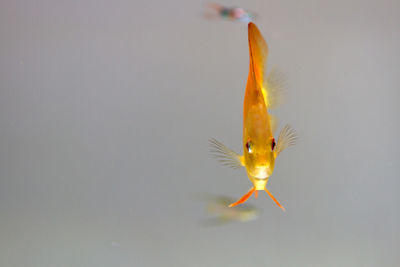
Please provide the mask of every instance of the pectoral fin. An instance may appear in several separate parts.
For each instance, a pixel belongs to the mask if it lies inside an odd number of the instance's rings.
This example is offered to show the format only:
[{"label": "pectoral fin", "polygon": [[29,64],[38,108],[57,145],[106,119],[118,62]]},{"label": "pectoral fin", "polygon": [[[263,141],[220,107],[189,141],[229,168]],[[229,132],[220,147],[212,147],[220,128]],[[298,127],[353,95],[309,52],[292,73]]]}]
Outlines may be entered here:
[{"label": "pectoral fin", "polygon": [[219,161],[223,164],[229,167],[236,169],[241,167],[244,166],[244,161],[243,156],[241,156],[221,143],[215,139],[210,139],[209,142],[210,147],[210,151],[217,159]]},{"label": "pectoral fin", "polygon": [[297,135],[295,130],[289,125],[285,125],[285,126],[281,131],[278,138],[278,143],[277,143],[275,152],[277,156],[286,148],[295,144],[297,140]]}]

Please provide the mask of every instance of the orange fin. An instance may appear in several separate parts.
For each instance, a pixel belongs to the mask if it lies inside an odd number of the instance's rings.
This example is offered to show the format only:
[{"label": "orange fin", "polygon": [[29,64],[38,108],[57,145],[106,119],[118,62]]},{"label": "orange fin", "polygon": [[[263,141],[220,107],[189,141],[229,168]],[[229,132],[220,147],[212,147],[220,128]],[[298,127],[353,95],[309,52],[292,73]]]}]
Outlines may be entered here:
[{"label": "orange fin", "polygon": [[264,71],[268,56],[268,48],[267,44],[257,27],[254,23],[250,22],[248,26],[249,58],[250,58],[249,67],[249,72],[246,86],[243,113],[244,120],[246,120],[247,114],[250,109],[255,105],[263,104],[263,108],[267,109],[267,92],[264,88]]},{"label": "orange fin", "polygon": [[255,193],[255,198],[258,198],[258,190],[256,190]]},{"label": "orange fin", "polygon": [[243,203],[251,196],[256,189],[253,187],[250,191],[243,196],[236,202],[233,203],[229,205],[229,207],[233,207]]},{"label": "orange fin", "polygon": [[280,204],[272,194],[265,188],[264,190],[265,190],[272,199],[273,200],[274,200],[277,205],[284,211],[286,211],[284,207]]},{"label": "orange fin", "polygon": [[259,88],[262,88],[263,82],[265,63],[266,65],[268,54],[268,48],[267,44],[256,25],[251,22],[248,25],[248,39],[249,43],[250,63],[250,68],[252,68],[255,81]]}]

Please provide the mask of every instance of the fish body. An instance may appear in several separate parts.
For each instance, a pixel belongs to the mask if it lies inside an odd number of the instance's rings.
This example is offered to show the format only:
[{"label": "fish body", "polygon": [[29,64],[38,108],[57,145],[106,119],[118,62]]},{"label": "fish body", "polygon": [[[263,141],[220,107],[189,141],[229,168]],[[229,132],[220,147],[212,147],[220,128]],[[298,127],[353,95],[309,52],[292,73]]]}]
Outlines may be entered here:
[{"label": "fish body", "polygon": [[258,29],[253,23],[249,23],[248,29],[249,41],[250,62],[248,79],[245,92],[243,112],[243,140],[244,162],[249,179],[253,184],[256,190],[263,190],[266,186],[269,177],[272,173],[274,168],[275,159],[273,147],[275,141],[272,132],[270,116],[267,109],[266,91],[264,87],[263,76],[264,67],[268,54],[268,48],[266,43]]},{"label": "fish body", "polygon": [[273,135],[276,127],[277,121],[273,115],[269,114],[268,109],[276,107],[280,103],[282,91],[282,85],[279,81],[278,74],[272,70],[264,82],[264,72],[266,65],[268,54],[268,46],[255,24],[251,22],[248,25],[249,53],[250,57],[249,72],[245,93],[243,109],[243,137],[242,141],[244,154],[240,156],[213,138],[210,143],[216,156],[225,164],[231,167],[236,168],[243,166],[245,167],[249,179],[253,185],[249,192],[236,202],[229,205],[232,207],[243,203],[255,192],[257,197],[258,190],[265,190],[280,208],[285,209],[273,196],[266,188],[268,180],[274,169],[276,157],[287,147],[294,144],[296,139],[296,133],[290,126],[286,125],[281,132],[277,144]]}]

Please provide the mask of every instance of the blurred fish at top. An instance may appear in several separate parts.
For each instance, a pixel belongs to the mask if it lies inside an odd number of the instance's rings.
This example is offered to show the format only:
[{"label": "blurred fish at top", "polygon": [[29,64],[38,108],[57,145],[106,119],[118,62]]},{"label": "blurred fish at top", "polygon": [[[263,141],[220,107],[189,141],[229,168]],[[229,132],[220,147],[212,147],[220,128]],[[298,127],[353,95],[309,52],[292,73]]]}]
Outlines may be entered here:
[{"label": "blurred fish at top", "polygon": [[205,15],[207,18],[211,19],[215,19],[219,18],[228,19],[233,21],[237,21],[242,22],[247,24],[248,23],[255,20],[256,15],[253,13],[248,12],[241,8],[237,7],[228,7],[224,6],[214,3],[209,3],[208,5],[207,3],[208,11]]},{"label": "blurred fish at top", "polygon": [[230,208],[227,206],[235,200],[225,196],[212,195],[208,195],[201,198],[206,202],[206,209],[209,214],[216,216],[204,220],[202,224],[205,226],[213,226],[222,225],[235,222],[241,222],[241,223],[250,221],[255,220],[259,217],[260,211],[256,207],[246,204]]}]

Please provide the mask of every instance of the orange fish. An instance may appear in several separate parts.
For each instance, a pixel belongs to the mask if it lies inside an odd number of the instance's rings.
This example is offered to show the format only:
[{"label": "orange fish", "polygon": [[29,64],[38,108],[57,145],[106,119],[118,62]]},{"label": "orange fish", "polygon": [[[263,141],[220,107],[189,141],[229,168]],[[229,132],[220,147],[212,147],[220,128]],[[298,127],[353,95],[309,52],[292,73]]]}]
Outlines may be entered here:
[{"label": "orange fish", "polygon": [[279,74],[275,71],[271,71],[264,82],[264,72],[268,54],[268,46],[255,24],[250,22],[248,25],[248,33],[250,57],[250,62],[249,73],[245,93],[243,115],[243,146],[244,154],[240,155],[228,148],[226,146],[214,139],[210,139],[210,145],[215,156],[224,164],[233,168],[245,167],[249,179],[253,185],[249,192],[237,201],[229,205],[230,208],[243,203],[254,193],[258,197],[258,190],[266,191],[269,195],[281,209],[286,210],[268,190],[266,187],[268,180],[274,169],[275,160],[280,153],[286,148],[294,144],[297,138],[296,133],[288,124],[282,129],[276,142],[273,136],[277,123],[276,118],[269,113],[268,109],[277,107],[281,102],[283,91],[283,84]]}]

